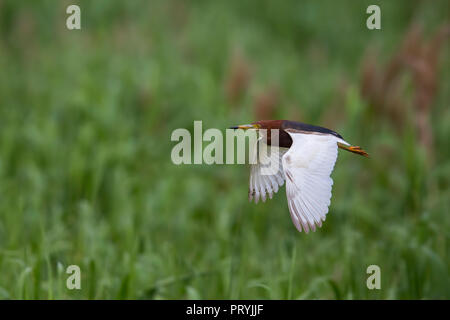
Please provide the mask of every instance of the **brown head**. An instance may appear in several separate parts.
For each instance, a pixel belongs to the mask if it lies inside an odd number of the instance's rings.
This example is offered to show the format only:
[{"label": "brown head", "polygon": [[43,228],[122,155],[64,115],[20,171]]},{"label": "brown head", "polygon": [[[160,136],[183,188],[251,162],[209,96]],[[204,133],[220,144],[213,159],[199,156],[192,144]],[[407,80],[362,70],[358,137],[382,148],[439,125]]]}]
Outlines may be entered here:
[{"label": "brown head", "polygon": [[[279,146],[289,148],[292,144],[292,139],[287,132],[283,130],[283,124],[285,120],[260,120],[250,124],[235,126],[230,129],[241,129],[245,130],[252,129],[256,130],[265,129],[267,133],[267,144],[272,146],[271,130],[279,130]],[[278,144],[274,140],[274,145]]]}]

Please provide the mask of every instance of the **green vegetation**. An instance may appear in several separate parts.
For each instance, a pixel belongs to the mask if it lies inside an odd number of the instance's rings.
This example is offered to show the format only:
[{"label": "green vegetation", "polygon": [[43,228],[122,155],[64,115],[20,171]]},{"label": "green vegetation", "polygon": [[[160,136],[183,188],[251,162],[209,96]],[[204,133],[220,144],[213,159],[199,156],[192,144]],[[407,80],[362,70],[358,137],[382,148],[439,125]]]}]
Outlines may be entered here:
[{"label": "green vegetation", "polygon": [[[2,1],[0,10],[0,299],[258,299],[371,299],[450,298],[449,262],[450,208],[450,62],[448,35],[429,51],[438,57],[435,69],[429,57],[415,70],[420,45],[426,46],[449,19],[449,1],[183,1],[75,1],[81,6],[82,30],[67,31],[65,8],[74,1]],[[263,204],[247,203],[248,169],[245,165],[173,165],[170,159],[172,131],[177,128],[193,128],[193,120],[203,120],[203,128],[225,128],[264,117],[296,120],[329,127],[341,133],[346,140],[369,151],[370,160],[341,151],[333,174],[334,184],[330,213],[322,228],[311,234],[298,233],[289,217],[284,187],[273,199]],[[366,6],[376,3],[382,7],[382,31],[366,29]],[[65,267],[74,264],[81,266],[82,290],[67,290]],[[368,290],[366,268],[372,264],[380,265],[382,290]],[[415,24],[422,25],[422,35],[414,33]]]}]

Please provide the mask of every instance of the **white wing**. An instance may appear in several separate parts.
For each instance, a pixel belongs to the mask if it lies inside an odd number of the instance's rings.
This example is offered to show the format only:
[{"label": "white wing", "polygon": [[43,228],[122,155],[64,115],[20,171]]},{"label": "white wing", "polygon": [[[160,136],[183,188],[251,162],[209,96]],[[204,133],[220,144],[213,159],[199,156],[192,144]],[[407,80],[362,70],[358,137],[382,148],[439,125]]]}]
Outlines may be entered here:
[{"label": "white wing", "polygon": [[253,165],[251,165],[249,187],[249,201],[254,200],[257,204],[260,198],[265,202],[268,194],[270,199],[272,198],[274,193],[276,193],[283,184],[285,179],[281,159],[288,149],[284,148],[274,147],[269,146],[263,142],[263,138],[259,138],[254,148],[253,157]]},{"label": "white wing", "polygon": [[296,227],[301,232],[302,228],[307,234],[311,228],[315,232],[316,225],[320,227],[325,219],[330,203],[332,186],[333,181],[330,176],[336,162],[338,149],[337,142],[346,143],[345,141],[331,135],[321,134],[312,134],[288,132],[293,139],[293,143],[290,149],[282,158],[282,163],[286,179],[286,191],[289,210],[292,220]]}]

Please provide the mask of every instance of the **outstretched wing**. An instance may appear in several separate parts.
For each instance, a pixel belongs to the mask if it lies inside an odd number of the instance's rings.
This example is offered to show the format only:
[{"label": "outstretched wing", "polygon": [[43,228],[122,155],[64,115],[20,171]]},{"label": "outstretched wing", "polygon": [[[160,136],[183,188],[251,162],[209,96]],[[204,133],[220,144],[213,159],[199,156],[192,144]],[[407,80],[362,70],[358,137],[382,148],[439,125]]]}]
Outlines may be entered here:
[{"label": "outstretched wing", "polygon": [[259,138],[254,147],[253,155],[253,159],[250,172],[249,189],[249,201],[254,200],[257,204],[260,198],[264,201],[266,201],[267,196],[271,199],[274,195],[284,183],[284,173],[282,167],[282,157],[288,149],[284,148],[268,146],[265,142],[263,138]]},{"label": "outstretched wing", "polygon": [[337,142],[346,142],[332,135],[291,132],[288,131],[293,141],[291,148],[285,154],[282,159],[282,163],[286,179],[286,190],[288,205],[292,221],[300,232],[304,230],[307,234],[311,228],[314,232],[317,226],[321,227],[322,223],[325,219],[330,203],[333,181],[330,175],[336,162],[338,149]]}]

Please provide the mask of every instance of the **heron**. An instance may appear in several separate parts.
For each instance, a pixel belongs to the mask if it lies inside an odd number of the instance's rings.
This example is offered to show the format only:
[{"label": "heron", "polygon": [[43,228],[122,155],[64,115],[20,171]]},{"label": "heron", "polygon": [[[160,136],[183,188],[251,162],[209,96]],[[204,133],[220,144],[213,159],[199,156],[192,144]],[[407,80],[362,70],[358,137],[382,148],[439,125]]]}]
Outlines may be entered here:
[{"label": "heron", "polygon": [[[264,203],[268,196],[271,200],[286,180],[286,193],[288,207],[292,221],[298,231],[303,232],[316,231],[316,227],[320,228],[328,213],[332,195],[333,180],[330,176],[334,168],[339,148],[368,158],[368,153],[358,146],[354,146],[345,141],[341,135],[334,131],[323,127],[287,120],[262,120],[253,123],[231,127],[231,129],[256,130],[262,134],[253,147],[267,147],[268,153],[259,153],[259,159],[252,164],[250,169],[249,190],[248,194],[250,202],[258,203],[260,198]],[[277,164],[275,169],[270,172],[264,171],[263,163],[268,162]],[[272,138],[272,130],[278,130],[278,139]]]}]

